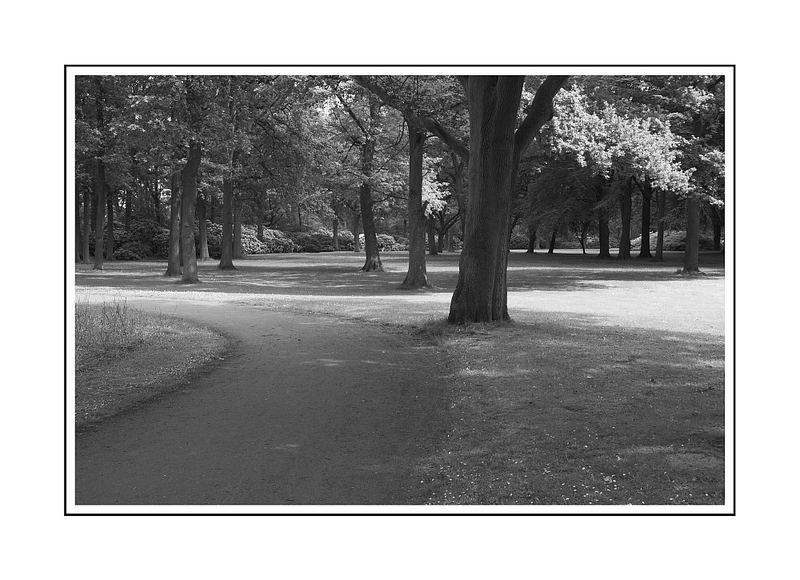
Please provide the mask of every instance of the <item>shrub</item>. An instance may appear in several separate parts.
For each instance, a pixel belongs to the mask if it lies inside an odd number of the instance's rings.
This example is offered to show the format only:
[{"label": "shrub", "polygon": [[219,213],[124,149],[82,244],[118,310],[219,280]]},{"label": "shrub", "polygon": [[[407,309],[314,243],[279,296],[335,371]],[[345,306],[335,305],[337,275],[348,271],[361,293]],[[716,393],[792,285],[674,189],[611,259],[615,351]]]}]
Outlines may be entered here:
[{"label": "shrub", "polygon": [[527,250],[529,243],[529,238],[527,235],[520,233],[513,233],[510,240],[509,248],[518,250],[523,249]]},{"label": "shrub", "polygon": [[116,260],[131,261],[139,261],[149,256],[150,248],[138,241],[129,241],[114,249],[114,257]]},{"label": "shrub", "polygon": [[[664,251],[684,251],[686,243],[686,231],[668,230],[664,232]],[[699,241],[699,249],[705,251],[713,250],[713,238],[707,235],[701,233]],[[639,250],[641,246],[641,235],[631,241],[631,246],[632,250]],[[651,251],[655,251],[657,240],[657,233],[650,233],[650,247]]]}]

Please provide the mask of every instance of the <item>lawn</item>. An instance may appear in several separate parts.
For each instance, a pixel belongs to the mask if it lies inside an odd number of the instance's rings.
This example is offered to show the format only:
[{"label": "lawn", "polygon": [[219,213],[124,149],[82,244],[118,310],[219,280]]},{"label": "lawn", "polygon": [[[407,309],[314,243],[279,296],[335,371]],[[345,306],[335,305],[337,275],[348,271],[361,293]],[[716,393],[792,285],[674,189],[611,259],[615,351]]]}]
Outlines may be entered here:
[{"label": "lawn", "polygon": [[434,288],[422,291],[399,291],[406,267],[405,253],[382,255],[386,273],[359,273],[364,256],[352,253],[266,255],[241,260],[234,272],[217,272],[215,261],[200,265],[201,285],[185,286],[163,277],[164,262],[113,262],[101,273],[79,265],[76,274],[76,297],[183,297],[210,303],[241,302],[270,309],[329,314],[391,327],[442,347],[449,378],[449,429],[444,446],[420,461],[414,482],[420,502],[474,504],[724,504],[724,263],[721,255],[702,254],[703,277],[689,278],[674,275],[682,256],[670,253],[665,263],[602,261],[572,252],[530,255],[514,252],[509,258],[509,309],[514,323],[500,326],[451,327],[443,323],[457,276],[458,256],[450,254],[428,258],[428,273]]}]

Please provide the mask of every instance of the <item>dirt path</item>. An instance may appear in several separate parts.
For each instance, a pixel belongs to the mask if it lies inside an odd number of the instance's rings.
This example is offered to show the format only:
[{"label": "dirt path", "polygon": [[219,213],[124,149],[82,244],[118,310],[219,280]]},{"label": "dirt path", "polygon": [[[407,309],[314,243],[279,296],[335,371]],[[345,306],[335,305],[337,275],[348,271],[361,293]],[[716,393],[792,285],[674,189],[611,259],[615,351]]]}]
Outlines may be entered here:
[{"label": "dirt path", "polygon": [[235,339],[234,353],[212,371],[193,382],[192,386],[111,419],[76,438],[76,504],[397,504],[422,503],[414,494],[412,471],[416,461],[444,437],[448,428],[443,384],[443,365],[434,347],[379,328],[337,319],[286,314],[235,304],[205,304],[183,300],[127,300],[131,306],[187,318],[213,327]]}]

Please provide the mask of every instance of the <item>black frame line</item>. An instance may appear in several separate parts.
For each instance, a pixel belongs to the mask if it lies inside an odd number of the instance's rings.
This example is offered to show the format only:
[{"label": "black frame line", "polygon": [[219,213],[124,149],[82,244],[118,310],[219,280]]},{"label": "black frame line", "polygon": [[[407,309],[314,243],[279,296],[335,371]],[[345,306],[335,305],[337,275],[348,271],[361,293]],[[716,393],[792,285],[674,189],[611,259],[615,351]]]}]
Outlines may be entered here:
[{"label": "black frame line", "polygon": [[[728,517],[736,515],[736,247],[735,236],[736,222],[736,64],[465,64],[64,64],[63,78],[64,136],[63,170],[64,174],[64,364],[64,465],[64,516],[223,516],[531,516],[535,517],[548,516],[624,516],[670,516],[718,516]],[[733,357],[732,366],[732,391],[733,449],[731,454],[732,468],[732,511],[728,513],[707,512],[683,513],[639,512],[635,513],[613,512],[522,513],[467,512],[450,513],[444,512],[305,512],[301,513],[281,512],[249,512],[245,513],[229,512],[130,512],[77,513],[68,511],[67,482],[67,439],[68,433],[67,400],[68,393],[67,358],[67,326],[68,274],[67,229],[68,185],[67,164],[68,144],[67,140],[68,104],[67,85],[70,68],[107,68],[113,68],[305,68],[520,68],[700,68],[731,68],[733,109],[731,115],[733,127],[732,152],[732,213],[734,229],[733,245],[732,330]]]}]

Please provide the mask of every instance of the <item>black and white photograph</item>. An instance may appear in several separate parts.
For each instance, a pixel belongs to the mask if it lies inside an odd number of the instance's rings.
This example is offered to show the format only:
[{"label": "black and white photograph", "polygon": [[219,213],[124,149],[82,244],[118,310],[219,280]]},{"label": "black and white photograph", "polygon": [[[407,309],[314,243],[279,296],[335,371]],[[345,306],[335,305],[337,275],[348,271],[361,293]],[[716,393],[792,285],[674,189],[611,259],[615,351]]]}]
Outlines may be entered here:
[{"label": "black and white photograph", "polygon": [[9,4],[4,12],[3,55],[3,313],[3,569],[6,577],[78,579],[360,578],[374,580],[505,578],[680,579],[791,576],[794,551],[797,387],[796,182],[796,19],[789,4],[768,1],[752,6],[702,2],[403,2],[181,3],[76,1],[71,3]]},{"label": "black and white photograph", "polygon": [[323,71],[187,68],[183,71],[67,68],[68,132],[75,155],[68,182],[74,276],[74,391],[68,389],[68,416],[74,419],[73,475],[67,482],[74,512],[229,513],[225,506],[257,513],[459,513],[477,509],[537,513],[731,513],[731,385],[726,383],[726,267],[732,246],[730,137],[734,67],[688,67],[454,70],[449,75],[426,69]]}]

